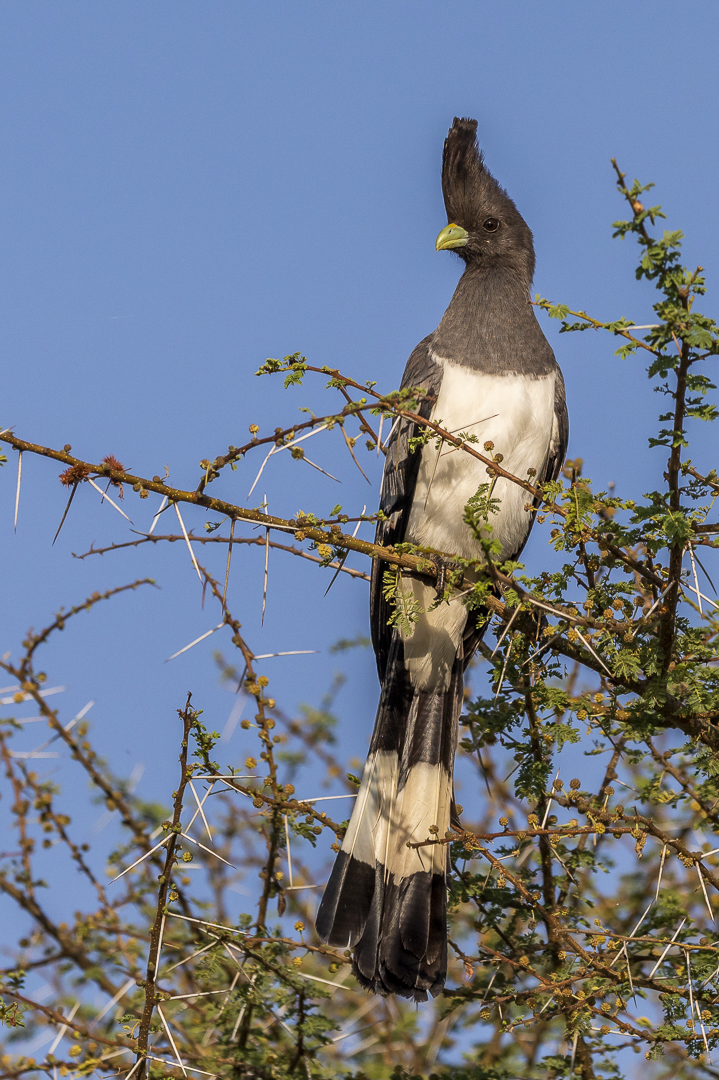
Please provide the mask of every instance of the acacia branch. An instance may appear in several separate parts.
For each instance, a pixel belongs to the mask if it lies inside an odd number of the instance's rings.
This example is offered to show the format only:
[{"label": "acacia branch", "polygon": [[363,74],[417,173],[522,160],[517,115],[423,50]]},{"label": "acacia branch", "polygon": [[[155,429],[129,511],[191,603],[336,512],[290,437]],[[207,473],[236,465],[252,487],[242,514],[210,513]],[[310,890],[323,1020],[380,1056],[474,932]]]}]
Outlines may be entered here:
[{"label": "acacia branch", "polygon": [[[148,534],[134,541],[110,544],[103,548],[92,548],[80,555],[72,554],[76,559],[83,560],[91,555],[103,555],[108,552],[126,548],[137,547],[149,543],[186,541],[181,534]],[[371,576],[362,571],[347,567],[342,563],[335,561],[328,563],[318,556],[291,545],[285,545],[275,541],[269,541],[269,547],[284,551],[330,569],[338,570],[353,577],[369,581]],[[189,542],[198,544],[243,545],[265,547],[267,541],[260,537],[234,537],[230,538],[215,536],[199,537],[188,531]]]},{"label": "acacia branch", "polygon": [[180,754],[180,782],[174,796],[172,821],[168,830],[168,839],[163,869],[160,875],[154,922],[151,931],[145,985],[145,999],[137,1039],[137,1059],[139,1080],[145,1076],[147,1067],[146,1061],[151,1021],[158,1000],[156,984],[160,955],[161,937],[164,926],[173,865],[177,862],[175,854],[182,828],[180,821],[185,791],[193,770],[188,769],[188,744],[197,713],[191,708],[191,694],[188,694],[184,710],[178,711],[183,724],[183,735]]}]

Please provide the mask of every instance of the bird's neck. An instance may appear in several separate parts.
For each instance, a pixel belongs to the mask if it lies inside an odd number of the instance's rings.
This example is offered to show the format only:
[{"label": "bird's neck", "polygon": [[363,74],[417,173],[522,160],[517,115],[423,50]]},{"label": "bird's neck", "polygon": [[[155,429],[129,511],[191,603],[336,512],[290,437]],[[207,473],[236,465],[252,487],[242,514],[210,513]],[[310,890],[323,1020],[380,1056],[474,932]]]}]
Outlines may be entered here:
[{"label": "bird's neck", "polygon": [[432,339],[432,350],[437,358],[496,374],[523,372],[532,375],[548,374],[554,364],[553,355],[535,317],[530,301],[528,281],[513,268],[494,265],[468,265],[458,284],[452,299]]}]

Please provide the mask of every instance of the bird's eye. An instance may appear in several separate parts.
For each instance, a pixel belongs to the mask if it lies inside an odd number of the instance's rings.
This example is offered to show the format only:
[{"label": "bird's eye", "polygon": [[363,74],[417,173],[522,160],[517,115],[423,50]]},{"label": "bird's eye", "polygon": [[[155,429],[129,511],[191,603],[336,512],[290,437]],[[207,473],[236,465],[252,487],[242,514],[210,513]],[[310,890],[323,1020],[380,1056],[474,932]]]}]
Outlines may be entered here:
[{"label": "bird's eye", "polygon": [[484,229],[489,232],[496,232],[501,224],[498,219],[491,217],[484,221],[483,226]]}]

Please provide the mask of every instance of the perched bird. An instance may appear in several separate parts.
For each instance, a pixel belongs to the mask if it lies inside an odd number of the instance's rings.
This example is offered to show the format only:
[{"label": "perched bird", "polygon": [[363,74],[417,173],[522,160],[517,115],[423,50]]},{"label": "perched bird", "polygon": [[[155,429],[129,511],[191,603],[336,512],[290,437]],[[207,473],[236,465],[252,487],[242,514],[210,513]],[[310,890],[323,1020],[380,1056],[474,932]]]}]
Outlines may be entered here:
[{"label": "perched bird", "polygon": [[[415,623],[391,625],[392,603],[382,589],[387,564],[374,562],[371,586],[372,635],[382,689],[372,739],[352,817],[319,908],[316,924],[320,939],[336,947],[353,949],[354,971],[361,984],[379,994],[396,994],[419,1001],[442,991],[447,973],[447,845],[407,846],[446,834],[454,813],[452,772],[463,696],[463,675],[487,622],[456,598],[436,605],[434,584],[403,574],[400,587],[414,610]],[[455,118],[443,147],[442,188],[449,223],[439,234],[435,248],[456,250],[466,267],[439,326],[413,350],[401,386],[424,389],[426,396],[418,410],[450,432],[467,431],[503,455],[502,467],[515,476],[541,483],[558,477],[569,437],[563,377],[528,299],[535,265],[532,233],[511,199],[486,168],[476,139],[477,121]],[[384,546],[406,541],[465,559],[482,559],[482,547],[465,519],[465,505],[488,480],[486,466],[468,453],[431,441],[411,451],[410,440],[419,434],[418,425],[402,419],[395,428],[387,448],[376,541]],[[517,557],[526,543],[534,517],[526,489],[500,476],[492,488],[491,538],[501,545],[500,561]]]}]

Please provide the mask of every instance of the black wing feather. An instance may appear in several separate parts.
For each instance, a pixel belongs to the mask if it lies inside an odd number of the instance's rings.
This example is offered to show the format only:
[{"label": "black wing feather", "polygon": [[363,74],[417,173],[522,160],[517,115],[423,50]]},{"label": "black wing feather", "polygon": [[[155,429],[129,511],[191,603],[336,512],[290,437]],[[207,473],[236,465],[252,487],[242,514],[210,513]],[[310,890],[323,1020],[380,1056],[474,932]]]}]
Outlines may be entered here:
[{"label": "black wing feather", "polygon": [[563,464],[567,449],[569,433],[569,424],[564,381],[561,370],[557,368],[555,387],[555,403],[554,414],[558,430],[556,439],[551,440],[547,461],[541,482],[553,481],[557,479]]},{"label": "black wing feather", "polygon": [[[388,546],[403,542],[413,498],[421,452],[410,453],[409,441],[418,435],[418,425],[403,419],[396,426],[388,444],[381,489],[380,508],[387,517],[377,523],[375,543]],[[393,627],[388,625],[392,609],[383,596],[382,579],[388,564],[375,559],[372,564],[370,595],[370,614],[372,642],[376,657],[380,681],[384,681]],[[416,345],[407,363],[401,383],[401,388],[413,387],[422,388],[429,396],[422,401],[416,411],[424,418],[429,418],[441,383],[442,370],[431,357],[430,348],[431,335]]]}]

